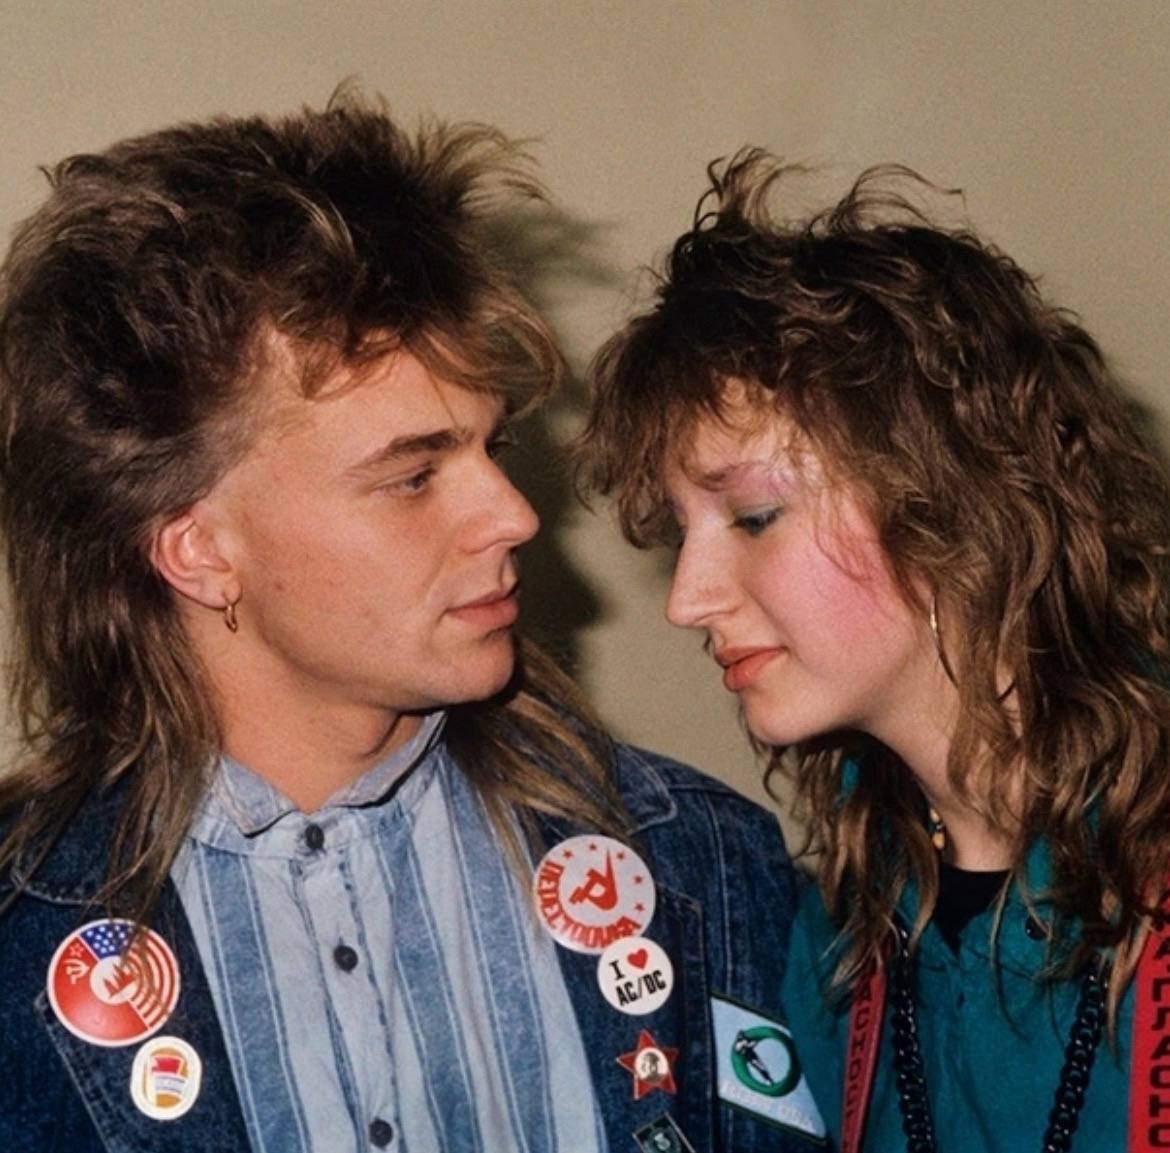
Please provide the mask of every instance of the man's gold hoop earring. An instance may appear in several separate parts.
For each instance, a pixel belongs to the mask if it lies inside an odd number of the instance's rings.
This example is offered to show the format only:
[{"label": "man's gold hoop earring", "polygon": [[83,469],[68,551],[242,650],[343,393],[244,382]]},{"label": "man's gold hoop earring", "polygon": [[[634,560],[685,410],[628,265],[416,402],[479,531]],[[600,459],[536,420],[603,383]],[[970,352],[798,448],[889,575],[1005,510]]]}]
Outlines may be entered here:
[{"label": "man's gold hoop earring", "polygon": [[236,605],[239,601],[228,601],[223,608],[223,616],[224,622],[228,630],[233,634],[238,632],[239,624],[236,612]]},{"label": "man's gold hoop earring", "polygon": [[937,593],[932,593],[929,614],[929,624],[937,654],[942,668],[948,679],[954,686],[958,687],[954,671],[945,652],[938,620]]}]

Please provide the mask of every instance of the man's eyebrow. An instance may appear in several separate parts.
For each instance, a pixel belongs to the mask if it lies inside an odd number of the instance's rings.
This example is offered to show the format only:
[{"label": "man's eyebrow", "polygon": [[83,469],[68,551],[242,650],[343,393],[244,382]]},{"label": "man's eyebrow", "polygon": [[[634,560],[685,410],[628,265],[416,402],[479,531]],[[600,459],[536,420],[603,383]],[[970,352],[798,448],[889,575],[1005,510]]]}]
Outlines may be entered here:
[{"label": "man's eyebrow", "polygon": [[362,475],[413,456],[448,452],[470,443],[475,438],[471,429],[451,427],[429,432],[397,437],[375,450],[346,470],[349,475]]},{"label": "man's eyebrow", "polygon": [[[476,437],[475,430],[461,426],[454,426],[423,433],[413,434],[397,437],[375,450],[346,470],[347,475],[362,476],[418,455],[446,453],[473,443]],[[489,442],[499,436],[511,419],[510,414],[502,414],[493,424],[487,438]]]}]

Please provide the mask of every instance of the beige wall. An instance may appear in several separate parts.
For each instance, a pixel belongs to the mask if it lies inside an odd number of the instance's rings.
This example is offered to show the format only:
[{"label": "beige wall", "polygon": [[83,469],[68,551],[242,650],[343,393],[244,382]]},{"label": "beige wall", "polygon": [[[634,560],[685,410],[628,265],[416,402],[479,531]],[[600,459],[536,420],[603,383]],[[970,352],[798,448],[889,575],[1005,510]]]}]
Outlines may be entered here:
[{"label": "beige wall", "polygon": [[[550,223],[553,242],[576,255],[578,272],[544,283],[542,295],[578,365],[625,314],[641,286],[633,269],[657,256],[687,221],[707,161],[748,141],[826,168],[825,185],[837,189],[862,165],[886,159],[906,162],[941,183],[965,188],[970,216],[1083,316],[1166,426],[1170,421],[1168,290],[1170,241],[1170,5],[1162,0],[937,0],[828,0],[520,2],[203,0],[199,2],[4,0],[0,8],[1,229],[5,232],[40,196],[35,166],[155,125],[222,112],[276,111],[325,98],[341,77],[356,76],[409,119],[422,112],[494,122],[514,134],[539,138],[535,149],[563,215]],[[662,748],[758,793],[758,775],[725,694],[694,637],[673,634],[661,620],[662,566],[620,544],[606,519],[575,512],[540,460],[531,455],[523,471],[536,480],[550,536],[531,568],[544,605],[537,618],[578,661],[580,672],[603,712],[622,735]],[[571,428],[575,416],[569,403],[553,422]]]}]

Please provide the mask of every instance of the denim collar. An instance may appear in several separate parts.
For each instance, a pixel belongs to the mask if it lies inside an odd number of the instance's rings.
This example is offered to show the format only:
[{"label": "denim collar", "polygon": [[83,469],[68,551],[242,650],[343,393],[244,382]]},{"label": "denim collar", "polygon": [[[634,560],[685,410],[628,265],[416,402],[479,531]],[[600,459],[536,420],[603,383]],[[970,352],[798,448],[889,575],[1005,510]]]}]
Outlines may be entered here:
[{"label": "denim collar", "polygon": [[[624,757],[616,757],[617,780],[627,814],[630,818],[632,831],[639,832],[674,819],[678,816],[678,805],[652,758],[639,749],[627,745]],[[633,771],[635,765],[639,771]]]},{"label": "denim collar", "polygon": [[[119,784],[88,798],[34,873],[35,858],[27,854],[14,864],[11,875],[0,879],[0,896],[17,887],[30,895],[52,903],[81,905],[92,902],[104,883],[115,830],[121,814],[125,788]],[[329,806],[357,807],[378,803],[434,747],[442,730],[445,713],[439,712],[429,715],[416,736],[330,800]],[[259,829],[266,827],[261,818],[269,816],[268,825],[296,807],[276,790],[239,765],[239,776],[232,776],[235,784],[250,778],[241,788],[243,807],[239,815],[252,817]],[[213,784],[195,819],[201,821],[208,805],[215,805]]]},{"label": "denim collar", "polygon": [[[262,832],[287,814],[299,811],[296,805],[277,788],[245,765],[224,754],[220,758],[207,794],[201,807],[201,814],[230,821],[240,833],[250,837]],[[427,715],[414,735],[361,776],[331,796],[320,809],[355,808],[376,804],[385,799],[410,771],[421,762],[433,746],[442,730],[447,713],[439,711]]]},{"label": "denim collar", "polygon": [[67,905],[88,903],[93,900],[105,879],[108,858],[122,803],[123,787],[117,785],[88,799],[34,872],[36,857],[32,851],[25,853],[13,865],[10,877],[0,878],[0,896],[10,889],[18,889],[48,902]]},{"label": "denim collar", "polygon": [[[12,880],[0,879],[0,895],[13,885],[42,900],[65,904],[84,904],[91,901],[104,883],[113,834],[121,811],[123,789],[117,786],[89,798],[30,880],[29,862],[21,860],[12,869]],[[671,821],[678,817],[678,805],[652,758],[637,749],[627,748],[623,757],[616,759],[619,785],[633,832],[641,832]],[[378,802],[411,767],[418,764],[439,744],[445,714],[435,713],[414,739],[331,800],[330,805],[357,807]],[[284,806],[258,796],[255,813],[258,820],[262,810],[276,821],[291,803],[284,800]],[[642,771],[632,771],[636,762]]]}]

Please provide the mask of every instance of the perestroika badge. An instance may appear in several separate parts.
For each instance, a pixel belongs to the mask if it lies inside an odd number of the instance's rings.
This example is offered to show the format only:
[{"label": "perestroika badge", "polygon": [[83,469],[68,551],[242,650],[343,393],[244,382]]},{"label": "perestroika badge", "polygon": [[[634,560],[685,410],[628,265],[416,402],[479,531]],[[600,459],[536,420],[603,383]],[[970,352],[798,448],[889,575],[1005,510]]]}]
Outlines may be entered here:
[{"label": "perestroika badge", "polygon": [[152,1119],[162,1121],[176,1120],[188,1112],[195,1103],[201,1087],[202,1063],[198,1054],[189,1043],[177,1037],[160,1036],[149,1039],[136,1053],[132,1067],[130,1088],[132,1100],[139,1110]]},{"label": "perestroika badge", "polygon": [[135,925],[128,920],[106,919],[90,922],[64,940],[53,955],[47,975],[47,994],[55,1015],[64,1027],[84,1041],[107,1048],[141,1042],[162,1027],[177,1003],[180,987],[179,967],[171,949],[157,933],[143,928],[135,939]]},{"label": "perestroika badge", "polygon": [[585,954],[600,954],[617,939],[639,935],[653,917],[656,901],[656,887],[644,860],[628,846],[610,837],[581,835],[564,840],[547,852],[537,867],[533,883],[535,901],[542,924],[559,944]]}]

